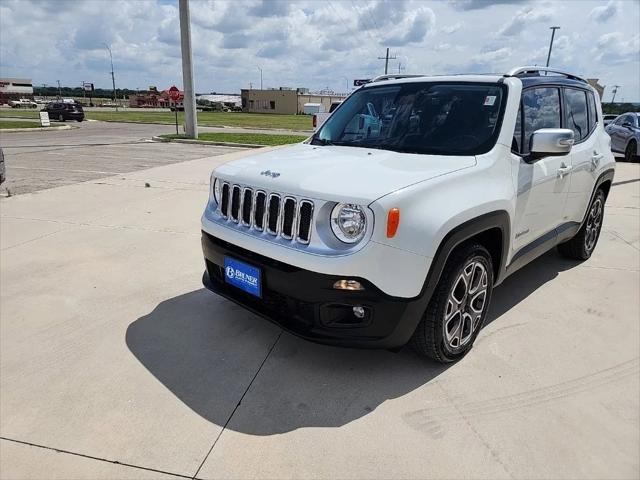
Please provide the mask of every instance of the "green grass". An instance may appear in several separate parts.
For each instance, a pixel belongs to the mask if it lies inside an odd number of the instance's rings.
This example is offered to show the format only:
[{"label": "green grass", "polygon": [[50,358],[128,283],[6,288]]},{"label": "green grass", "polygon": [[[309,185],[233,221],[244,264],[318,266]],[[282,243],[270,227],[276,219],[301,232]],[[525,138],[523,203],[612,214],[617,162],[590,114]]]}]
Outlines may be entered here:
[{"label": "green grass", "polygon": [[23,128],[36,128],[41,126],[40,123],[28,121],[6,121],[0,120],[0,129]]},{"label": "green grass", "polygon": [[[200,133],[198,140],[209,141],[235,143],[273,146],[298,143],[306,139],[308,136],[296,135],[281,135],[241,133],[219,133]],[[169,135],[161,135],[161,137],[173,139],[178,138],[185,138],[185,135],[178,135],[173,134]]]},{"label": "green grass", "polygon": [[[257,114],[245,113],[207,112],[198,112],[198,124],[202,126],[223,126],[253,128],[287,129],[294,130],[312,130],[312,124],[311,116],[296,115]],[[105,121],[126,121],[146,123],[171,124],[175,123],[175,112],[156,112],[143,110],[139,111],[116,112],[108,111],[103,112],[89,111],[85,112],[88,118]],[[178,112],[178,122],[181,126],[184,122],[184,112]]]},{"label": "green grass", "polygon": [[[287,115],[243,113],[207,112],[198,112],[198,124],[204,126],[223,126],[253,128],[263,128],[297,130],[312,130],[312,117],[304,115]],[[89,119],[118,122],[134,122],[158,124],[175,124],[175,112],[160,112],[141,109],[116,112],[112,111],[101,111],[85,110],[85,115]],[[38,118],[38,111],[30,110],[11,109],[0,111],[0,117]],[[178,112],[178,121],[181,126],[184,122],[184,112]]]},{"label": "green grass", "polygon": [[12,117],[17,118],[26,118],[39,119],[39,110],[37,109],[30,110],[14,109],[6,110],[2,109],[4,110],[0,110],[0,118]]}]

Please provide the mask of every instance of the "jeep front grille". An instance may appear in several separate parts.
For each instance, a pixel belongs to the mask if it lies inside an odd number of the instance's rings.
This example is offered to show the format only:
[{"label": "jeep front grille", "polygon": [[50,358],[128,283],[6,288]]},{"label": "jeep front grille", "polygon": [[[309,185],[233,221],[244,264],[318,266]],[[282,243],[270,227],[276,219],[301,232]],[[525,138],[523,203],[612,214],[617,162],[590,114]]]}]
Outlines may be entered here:
[{"label": "jeep front grille", "polygon": [[262,190],[255,190],[250,187],[242,187],[224,182],[222,186],[222,193],[219,208],[220,214],[228,221],[274,236],[304,244],[309,244],[311,238],[314,203],[310,200],[303,199],[299,200],[291,196],[283,196],[279,193],[273,192],[268,193]]}]

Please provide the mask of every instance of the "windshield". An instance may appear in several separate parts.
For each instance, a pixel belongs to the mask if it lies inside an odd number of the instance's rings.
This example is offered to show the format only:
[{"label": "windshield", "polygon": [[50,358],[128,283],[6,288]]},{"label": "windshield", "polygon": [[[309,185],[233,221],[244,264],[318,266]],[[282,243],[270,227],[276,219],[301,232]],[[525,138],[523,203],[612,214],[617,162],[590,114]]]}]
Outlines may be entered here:
[{"label": "windshield", "polygon": [[506,94],[506,86],[497,84],[467,83],[407,83],[388,86],[362,88],[351,95],[329,118],[313,138],[312,143],[318,145],[335,145],[383,149],[411,153],[454,155],[473,155],[488,152],[495,143],[499,131]]}]

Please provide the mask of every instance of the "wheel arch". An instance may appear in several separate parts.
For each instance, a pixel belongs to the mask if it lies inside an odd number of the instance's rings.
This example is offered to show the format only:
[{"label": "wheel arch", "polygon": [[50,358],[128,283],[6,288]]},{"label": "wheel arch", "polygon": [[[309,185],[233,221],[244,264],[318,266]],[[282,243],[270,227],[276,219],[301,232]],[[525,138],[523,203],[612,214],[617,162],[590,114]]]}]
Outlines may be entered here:
[{"label": "wheel arch", "polygon": [[476,242],[481,244],[491,253],[494,270],[494,285],[499,284],[505,276],[506,262],[510,238],[510,216],[506,210],[496,210],[466,221],[450,230],[441,241],[432,260],[421,294],[430,299],[440,279],[447,261],[455,250],[470,242]]}]

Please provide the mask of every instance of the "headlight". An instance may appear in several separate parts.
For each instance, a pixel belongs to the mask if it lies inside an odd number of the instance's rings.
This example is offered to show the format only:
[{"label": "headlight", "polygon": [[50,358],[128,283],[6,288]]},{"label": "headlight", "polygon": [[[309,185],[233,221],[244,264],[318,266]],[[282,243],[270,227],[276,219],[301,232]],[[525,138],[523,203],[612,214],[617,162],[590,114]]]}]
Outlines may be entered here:
[{"label": "headlight", "polygon": [[213,178],[213,191],[214,199],[218,204],[220,203],[221,195],[221,181],[217,178]]},{"label": "headlight", "polygon": [[332,230],[335,236],[343,242],[351,244],[356,243],[361,240],[365,233],[366,229],[366,216],[363,208],[357,205],[351,204],[345,204],[339,203],[332,209],[330,222]]}]

